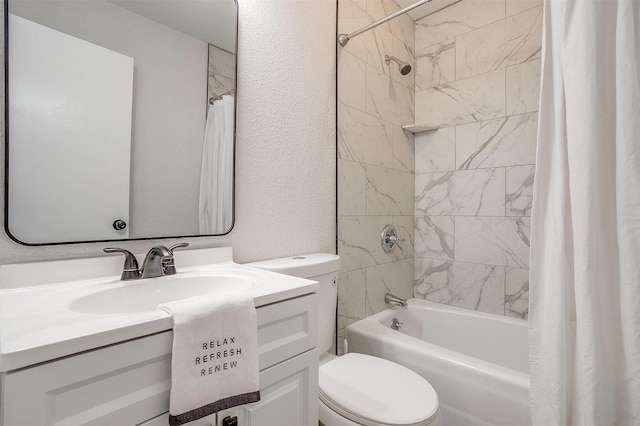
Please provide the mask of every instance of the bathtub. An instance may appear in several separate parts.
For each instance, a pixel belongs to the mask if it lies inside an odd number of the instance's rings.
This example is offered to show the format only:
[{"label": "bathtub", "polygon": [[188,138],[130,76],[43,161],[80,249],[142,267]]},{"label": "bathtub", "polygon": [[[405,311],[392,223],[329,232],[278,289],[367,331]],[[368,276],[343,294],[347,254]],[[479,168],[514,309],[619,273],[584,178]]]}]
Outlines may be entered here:
[{"label": "bathtub", "polygon": [[[528,326],[526,321],[498,316],[429,302],[411,298],[408,310],[389,309],[353,324],[347,328],[345,348],[350,352],[364,353],[384,358],[405,366],[417,372],[432,384],[439,396],[441,411],[445,426],[525,426],[530,424],[528,357]],[[403,323],[397,332],[389,326],[394,317]]]}]

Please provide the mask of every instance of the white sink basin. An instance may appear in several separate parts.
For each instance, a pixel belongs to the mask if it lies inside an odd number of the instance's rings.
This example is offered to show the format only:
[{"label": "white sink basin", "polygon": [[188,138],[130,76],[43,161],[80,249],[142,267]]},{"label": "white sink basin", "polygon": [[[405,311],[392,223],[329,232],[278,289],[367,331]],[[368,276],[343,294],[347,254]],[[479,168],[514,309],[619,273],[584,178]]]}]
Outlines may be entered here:
[{"label": "white sink basin", "polygon": [[158,278],[133,280],[109,285],[109,288],[79,298],[70,303],[69,310],[76,312],[94,314],[107,314],[130,313],[156,310],[159,304],[210,293],[237,290],[247,290],[251,288],[255,280],[249,277],[237,274],[213,272],[211,273],[181,273],[170,276]]}]

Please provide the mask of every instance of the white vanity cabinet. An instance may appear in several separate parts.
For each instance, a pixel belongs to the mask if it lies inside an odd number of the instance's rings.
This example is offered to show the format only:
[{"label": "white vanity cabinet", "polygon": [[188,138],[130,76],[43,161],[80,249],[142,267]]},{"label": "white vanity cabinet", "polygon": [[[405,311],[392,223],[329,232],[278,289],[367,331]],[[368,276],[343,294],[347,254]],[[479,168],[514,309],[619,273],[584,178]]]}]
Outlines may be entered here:
[{"label": "white vanity cabinet", "polygon": [[[64,358],[4,373],[2,377],[1,400],[2,426],[73,426],[80,425],[121,426],[135,425],[154,426],[168,425],[172,331],[160,333],[85,352]],[[222,426],[224,417],[237,416],[239,426],[304,425],[317,425],[318,354],[315,348],[317,344],[317,295],[313,293],[280,302],[258,307],[258,343],[261,391],[261,401],[222,412],[189,424],[196,426],[213,425]]]},{"label": "white vanity cabinet", "polygon": [[218,413],[217,426],[225,426],[224,419],[228,416],[238,417],[238,426],[279,426],[318,425],[318,396],[316,388],[318,381],[318,351],[312,350],[265,370],[260,373],[261,393],[261,401],[255,403],[237,407]]}]

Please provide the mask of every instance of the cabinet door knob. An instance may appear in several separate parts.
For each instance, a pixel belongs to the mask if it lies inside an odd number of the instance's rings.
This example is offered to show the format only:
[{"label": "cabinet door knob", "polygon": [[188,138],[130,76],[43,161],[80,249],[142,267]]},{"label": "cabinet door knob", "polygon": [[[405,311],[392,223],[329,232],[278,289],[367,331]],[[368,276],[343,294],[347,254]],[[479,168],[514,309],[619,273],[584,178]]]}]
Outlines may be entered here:
[{"label": "cabinet door knob", "polygon": [[115,230],[118,231],[124,230],[127,226],[127,224],[124,220],[120,219],[118,219],[114,221],[112,225]]},{"label": "cabinet door knob", "polygon": [[237,416],[226,416],[222,421],[222,426],[238,426],[238,420]]}]

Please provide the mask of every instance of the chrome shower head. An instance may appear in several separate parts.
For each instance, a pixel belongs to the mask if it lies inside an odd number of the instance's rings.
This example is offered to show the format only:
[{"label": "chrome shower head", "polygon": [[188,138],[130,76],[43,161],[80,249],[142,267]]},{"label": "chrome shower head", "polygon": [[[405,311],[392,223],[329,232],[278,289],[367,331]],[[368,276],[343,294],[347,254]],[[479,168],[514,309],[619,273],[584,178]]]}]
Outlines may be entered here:
[{"label": "chrome shower head", "polygon": [[410,73],[412,68],[410,64],[406,62],[402,61],[397,58],[393,56],[389,56],[388,54],[385,54],[385,62],[388,66],[392,60],[398,64],[399,66],[399,70],[402,75],[406,75]]}]

